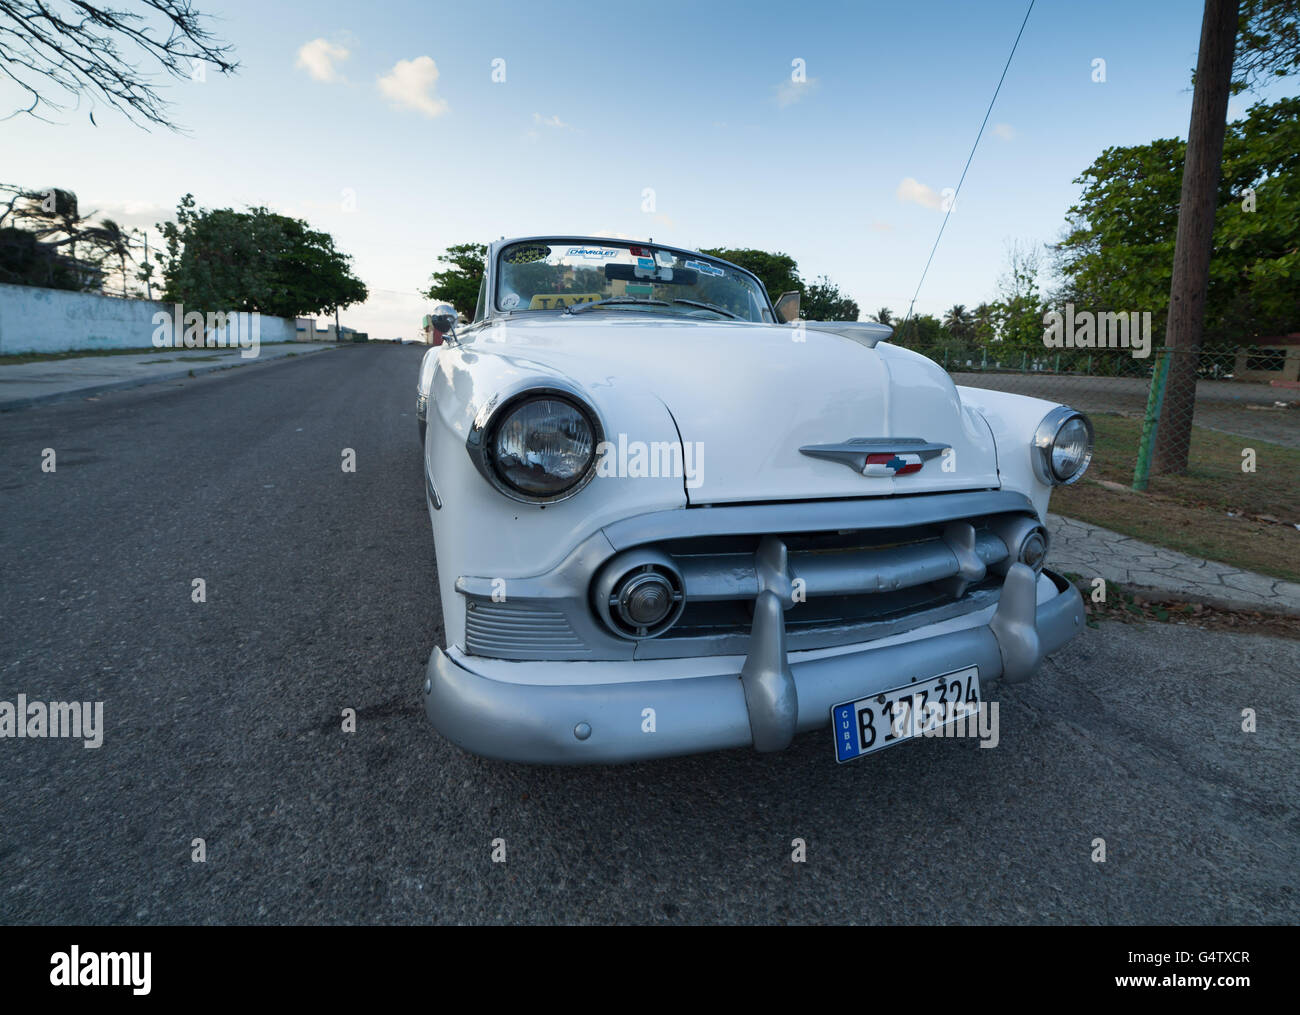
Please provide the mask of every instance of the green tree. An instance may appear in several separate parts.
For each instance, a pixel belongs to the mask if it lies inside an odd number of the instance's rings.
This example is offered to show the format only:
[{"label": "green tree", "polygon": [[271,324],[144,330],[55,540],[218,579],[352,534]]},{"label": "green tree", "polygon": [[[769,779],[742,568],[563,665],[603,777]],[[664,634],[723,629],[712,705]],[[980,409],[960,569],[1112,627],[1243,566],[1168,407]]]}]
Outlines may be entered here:
[{"label": "green tree", "polygon": [[0,193],[8,193],[9,199],[0,204],[0,226],[4,231],[3,269],[0,278],[8,282],[71,290],[97,290],[104,279],[101,264],[103,252],[97,245],[88,241],[92,229],[80,213],[76,193],[58,188],[31,190],[0,184]]},{"label": "green tree", "polygon": [[99,223],[89,227],[86,233],[88,241],[106,257],[111,257],[117,260],[120,271],[123,297],[129,297],[127,261],[135,262],[131,252],[131,240],[129,235],[114,219],[104,219]]},{"label": "green tree", "polygon": [[1300,73],[1300,5],[1294,0],[1242,0],[1239,9],[1232,89],[1234,94],[1255,88],[1268,80]]},{"label": "green tree", "polygon": [[180,302],[202,312],[254,311],[278,317],[293,317],[303,314],[323,314],[364,301],[369,294],[366,285],[351,273],[351,257],[336,250],[329,234],[310,229],[307,223],[256,206],[240,213],[231,209],[198,209],[189,193],[178,204],[176,221],[160,225],[167,251],[160,256],[165,300]]},{"label": "green tree", "polygon": [[803,318],[812,321],[857,321],[859,314],[859,305],[846,295],[824,275],[813,282],[805,285],[802,295],[800,311]]},{"label": "green tree", "polygon": [[[794,258],[784,253],[773,253],[747,248],[708,248],[700,251],[704,254],[726,260],[750,271],[758,277],[763,284],[771,301],[775,303],[781,294],[788,291],[805,292],[805,286],[798,273],[797,264]],[[801,308],[802,315],[811,320],[805,308]]]},{"label": "green tree", "polygon": [[724,248],[703,248],[702,253],[729,261],[749,270],[759,278],[774,304],[783,292],[796,291],[801,294],[800,316],[807,320],[858,320],[859,305],[824,275],[809,283],[799,276],[797,263],[793,257],[782,252],[769,252],[747,248]]},{"label": "green tree", "polygon": [[945,334],[941,321],[932,315],[924,314],[913,316],[898,324],[892,341],[896,344],[919,350],[931,350],[940,345]]},{"label": "green tree", "polygon": [[886,307],[882,307],[870,316],[870,320],[884,325],[891,326],[895,323],[892,311]]},{"label": "green tree", "polygon": [[1252,88],[1262,76],[1286,76],[1300,71],[1300,33],[1297,29],[1298,4],[1293,0],[1246,0],[1244,8],[1240,0],[1205,0],[1197,64],[1193,76],[1192,106],[1182,174],[1178,225],[1174,249],[1165,337],[1167,350],[1190,354],[1172,357],[1168,368],[1159,423],[1151,460],[1153,473],[1184,473],[1188,467],[1196,386],[1196,356],[1205,338],[1206,310],[1214,257],[1214,230],[1222,173],[1230,93]]},{"label": "green tree", "polygon": [[972,340],[976,346],[985,346],[992,342],[996,339],[996,317],[993,305],[987,302],[982,302],[974,309],[972,317]]},{"label": "green tree", "polygon": [[1008,246],[1006,254],[1006,268],[999,282],[999,299],[993,303],[993,313],[996,324],[998,352],[1043,352],[1043,343],[1045,307],[1038,280],[1041,270],[1041,258],[1037,247],[1014,242]]},{"label": "green tree", "polygon": [[[1245,118],[1229,124],[1224,143],[1203,334],[1207,345],[1232,346],[1247,337],[1266,336],[1294,330],[1300,298],[1300,249],[1296,242],[1296,208],[1300,206],[1300,97],[1251,106]],[[1063,278],[1061,296],[1090,311],[1151,311],[1155,335],[1164,333],[1186,144],[1178,139],[1160,139],[1144,145],[1106,149],[1078,180],[1084,192],[1069,212],[1067,236],[1057,245],[1057,267]]]},{"label": "green tree", "polygon": [[463,243],[448,247],[445,253],[438,257],[438,261],[449,266],[444,270],[435,272],[432,276],[430,288],[423,294],[430,299],[448,302],[472,320],[476,307],[479,291],[484,274],[487,246],[480,243]]},{"label": "green tree", "polygon": [[954,338],[964,341],[972,336],[973,330],[973,324],[971,316],[964,305],[958,304],[950,308],[946,313],[943,319],[943,326]]}]

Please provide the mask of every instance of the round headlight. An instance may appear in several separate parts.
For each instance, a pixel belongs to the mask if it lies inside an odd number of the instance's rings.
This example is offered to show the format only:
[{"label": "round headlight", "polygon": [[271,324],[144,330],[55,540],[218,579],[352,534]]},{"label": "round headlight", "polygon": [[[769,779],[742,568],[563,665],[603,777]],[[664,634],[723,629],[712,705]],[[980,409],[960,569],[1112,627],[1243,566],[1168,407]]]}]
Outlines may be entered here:
[{"label": "round headlight", "polygon": [[1089,463],[1092,447],[1092,437],[1089,428],[1082,417],[1074,417],[1063,424],[1057,434],[1051,450],[1051,469],[1058,482],[1067,483],[1078,478]]},{"label": "round headlight", "polygon": [[1043,482],[1053,485],[1069,484],[1075,482],[1084,474],[1091,460],[1094,440],[1094,429],[1087,417],[1065,406],[1061,406],[1049,413],[1040,424],[1034,436],[1035,456],[1035,471]]},{"label": "round headlight", "polygon": [[493,428],[489,444],[492,469],[506,486],[530,498],[549,499],[558,497],[578,486],[588,475],[595,457],[596,429],[586,411],[567,399],[554,395],[547,395],[526,400],[508,410]]}]

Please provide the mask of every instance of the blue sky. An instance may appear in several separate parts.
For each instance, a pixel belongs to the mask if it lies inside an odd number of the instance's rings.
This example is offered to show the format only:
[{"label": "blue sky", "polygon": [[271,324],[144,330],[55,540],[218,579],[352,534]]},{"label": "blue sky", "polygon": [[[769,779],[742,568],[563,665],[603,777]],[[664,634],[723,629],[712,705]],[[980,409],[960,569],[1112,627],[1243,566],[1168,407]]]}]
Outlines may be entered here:
[{"label": "blue sky", "polygon": [[[379,337],[414,336],[435,259],[449,244],[555,231],[653,238],[682,246],[754,247],[793,254],[806,278],[826,273],[869,312],[883,305],[905,311],[941,221],[938,193],[955,185],[1027,5],[1023,2],[791,3],[430,2],[302,3],[197,0],[242,63],[236,76],[163,82],[185,135],[141,130],[102,106],[89,124],[86,103],[51,126],[22,116],[0,124],[0,180],[32,187],[59,186],[77,191],[83,205],[137,226],[167,218],[186,190],[204,207],[263,205],[298,216],[333,234],[373,293],[367,304],[344,311],[344,321]],[[916,307],[923,313],[993,298],[1008,243],[1053,241],[1079,188],[1072,181],[1106,147],[1186,134],[1201,13],[1195,0],[1089,2],[1038,0]],[[807,82],[792,82],[794,60],[804,60]],[[1105,82],[1092,81],[1095,58],[1105,59]],[[505,82],[493,82],[494,60],[504,60]],[[1234,118],[1253,100],[1240,96],[1229,110]],[[643,211],[645,189],[654,191],[654,211]],[[16,95],[0,88],[0,101],[12,108]]]}]

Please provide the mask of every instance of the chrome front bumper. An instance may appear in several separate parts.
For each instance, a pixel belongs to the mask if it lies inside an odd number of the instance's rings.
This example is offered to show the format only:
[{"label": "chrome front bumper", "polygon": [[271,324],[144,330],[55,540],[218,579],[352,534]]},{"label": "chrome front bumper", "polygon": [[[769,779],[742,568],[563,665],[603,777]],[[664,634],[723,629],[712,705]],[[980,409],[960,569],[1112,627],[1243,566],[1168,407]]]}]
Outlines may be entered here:
[{"label": "chrome front bumper", "polygon": [[828,726],[832,706],[974,664],[985,686],[1000,677],[1012,682],[1029,679],[1042,660],[1083,628],[1085,611],[1080,593],[1064,578],[1046,571],[1058,594],[1038,604],[1035,573],[1024,564],[1014,564],[1007,574],[995,613],[987,624],[908,641],[792,662],[786,650],[782,604],[774,592],[766,591],[757,598],[749,652],[739,672],[693,677],[611,683],[551,685],[506,682],[474,673],[437,647],[430,656],[424,688],[426,713],[436,728],[452,742],[479,755],[507,761],[556,764],[615,763],[749,746],[764,752],[785,748],[795,734]]}]

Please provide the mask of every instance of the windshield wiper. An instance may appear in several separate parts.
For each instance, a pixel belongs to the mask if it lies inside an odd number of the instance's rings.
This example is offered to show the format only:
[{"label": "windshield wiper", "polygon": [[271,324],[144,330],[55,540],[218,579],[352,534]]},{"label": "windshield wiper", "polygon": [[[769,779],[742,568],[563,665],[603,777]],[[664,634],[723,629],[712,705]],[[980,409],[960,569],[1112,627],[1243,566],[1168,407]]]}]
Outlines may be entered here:
[{"label": "windshield wiper", "polygon": [[740,319],[740,315],[726,309],[710,303],[682,298],[674,298],[671,302],[675,304],[679,303],[712,311],[723,314],[732,319]]},{"label": "windshield wiper", "polygon": [[652,306],[671,306],[667,301],[620,296],[571,305],[565,309],[564,314],[575,314],[594,307],[634,304]]}]

